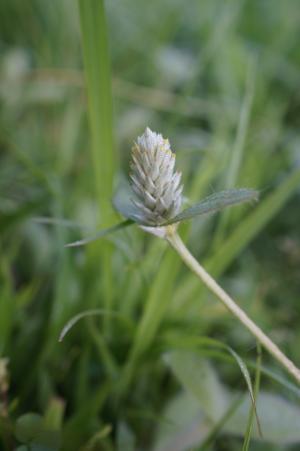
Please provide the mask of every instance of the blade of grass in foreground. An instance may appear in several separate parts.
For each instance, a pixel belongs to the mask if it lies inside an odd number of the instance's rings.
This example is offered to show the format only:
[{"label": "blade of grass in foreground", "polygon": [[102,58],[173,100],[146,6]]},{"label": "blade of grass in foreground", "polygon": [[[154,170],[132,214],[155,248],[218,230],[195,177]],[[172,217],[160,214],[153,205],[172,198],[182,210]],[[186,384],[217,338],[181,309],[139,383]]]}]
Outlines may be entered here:
[{"label": "blade of grass in foreground", "polygon": [[116,164],[113,140],[112,104],[110,64],[108,51],[107,32],[104,4],[103,0],[79,0],[83,52],[85,69],[85,75],[88,98],[89,120],[90,122],[93,164],[95,173],[95,181],[98,199],[101,210],[102,224],[107,225],[105,216],[107,207],[112,197],[112,192],[113,176]]},{"label": "blade of grass in foreground", "polygon": [[[99,226],[106,227],[110,226],[113,213],[110,204],[113,192],[113,175],[116,169],[116,162],[113,141],[112,105],[110,65],[108,47],[106,20],[103,0],[79,0],[79,6],[86,84],[88,99],[88,107],[91,137],[91,147],[95,186],[100,216]],[[113,290],[114,285],[111,270],[112,246],[107,242],[98,242],[91,250],[94,254],[96,260],[98,249],[101,257],[101,273],[103,290],[102,294],[105,301],[105,307],[108,311],[112,308]],[[109,317],[104,317],[105,332],[109,333]]]},{"label": "blade of grass in foreground", "polygon": [[[259,390],[260,385],[261,371],[261,359],[262,361],[261,354],[262,356],[261,347],[260,345],[257,341],[257,355],[256,368],[255,377],[254,394],[255,402],[256,402]],[[251,435],[255,413],[255,403],[253,406],[253,403],[250,410],[249,417],[247,427],[245,434],[243,446],[242,451],[248,451],[249,449],[251,439]]]}]

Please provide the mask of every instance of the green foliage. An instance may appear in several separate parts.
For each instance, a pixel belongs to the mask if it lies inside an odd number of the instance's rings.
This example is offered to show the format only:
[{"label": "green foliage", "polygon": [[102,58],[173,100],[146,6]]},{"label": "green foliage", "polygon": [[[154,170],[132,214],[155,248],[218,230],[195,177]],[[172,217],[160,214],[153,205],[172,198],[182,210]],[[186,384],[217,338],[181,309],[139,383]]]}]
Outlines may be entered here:
[{"label": "green foliage", "polygon": [[[260,193],[260,200],[213,215],[200,216],[180,225],[180,233],[194,254],[252,317],[296,363],[300,361],[299,265],[300,261],[299,158],[299,3],[294,0],[279,1],[191,0],[183,7],[182,1],[92,0],[33,0],[29,2],[2,0],[0,8],[1,51],[0,73],[0,449],[41,450],[172,450],[202,449],[234,451],[247,448],[256,451],[293,451],[299,448],[299,390],[266,354],[257,365],[254,340],[212,298],[163,241],[119,218],[112,205],[113,195],[128,171],[130,146],[147,125],[170,139],[183,180],[186,212],[202,199],[216,200],[214,193],[246,186]],[[78,248],[65,248],[65,244],[92,236],[94,230],[111,230],[104,238]],[[263,436],[259,436],[245,377],[255,380],[253,394]],[[246,366],[242,370],[226,346],[238,354]],[[57,341],[65,325],[64,340]],[[196,212],[204,212],[202,202]]]}]

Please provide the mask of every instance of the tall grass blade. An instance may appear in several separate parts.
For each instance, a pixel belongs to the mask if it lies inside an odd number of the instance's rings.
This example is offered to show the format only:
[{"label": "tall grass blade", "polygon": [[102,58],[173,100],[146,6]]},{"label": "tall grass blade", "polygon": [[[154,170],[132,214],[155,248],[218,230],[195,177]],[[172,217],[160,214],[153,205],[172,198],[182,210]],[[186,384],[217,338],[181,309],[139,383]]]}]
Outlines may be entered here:
[{"label": "tall grass blade", "polygon": [[91,132],[91,146],[95,176],[95,182],[99,205],[101,212],[101,223],[107,225],[107,211],[110,207],[109,203],[112,196],[113,178],[116,168],[116,158],[114,149],[113,138],[112,102],[111,85],[111,79],[106,20],[104,4],[103,0],[79,0],[80,19],[82,35],[82,41],[85,71],[86,85],[88,100],[89,119]]},{"label": "tall grass blade", "polygon": [[[82,34],[82,42],[88,103],[88,108],[91,136],[91,147],[95,186],[99,211],[99,223],[103,227],[109,226],[113,214],[110,203],[113,192],[113,177],[116,170],[116,159],[113,141],[112,98],[111,89],[111,79],[106,20],[104,4],[104,0],[79,0],[80,21]],[[111,270],[112,266],[112,247],[110,243],[104,242],[93,249],[94,255],[99,249],[101,256],[101,271],[103,294],[106,309],[112,309],[114,294],[114,284]],[[104,323],[106,334],[110,335],[110,327],[109,318],[105,316]],[[97,255],[93,264],[98,263]]]}]

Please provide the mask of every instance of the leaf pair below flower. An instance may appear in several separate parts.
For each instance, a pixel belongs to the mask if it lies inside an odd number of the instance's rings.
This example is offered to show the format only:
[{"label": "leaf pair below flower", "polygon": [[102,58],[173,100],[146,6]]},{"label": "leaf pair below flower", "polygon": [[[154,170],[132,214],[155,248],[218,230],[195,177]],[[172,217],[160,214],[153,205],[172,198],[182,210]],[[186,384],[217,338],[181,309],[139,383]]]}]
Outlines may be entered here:
[{"label": "leaf pair below flower", "polygon": [[[258,200],[258,191],[251,189],[241,188],[239,189],[231,189],[212,194],[201,201],[185,209],[180,213],[166,222],[159,224],[155,226],[151,225],[151,227],[162,227],[187,220],[200,215],[211,214],[215,213],[227,207],[237,205],[246,202]],[[137,208],[132,202],[130,196],[123,189],[114,199],[113,204],[116,210],[128,219],[111,227],[101,230],[93,236],[67,244],[66,247],[76,247],[84,245],[117,231],[134,224],[145,226],[149,226],[149,224],[145,223]]]}]

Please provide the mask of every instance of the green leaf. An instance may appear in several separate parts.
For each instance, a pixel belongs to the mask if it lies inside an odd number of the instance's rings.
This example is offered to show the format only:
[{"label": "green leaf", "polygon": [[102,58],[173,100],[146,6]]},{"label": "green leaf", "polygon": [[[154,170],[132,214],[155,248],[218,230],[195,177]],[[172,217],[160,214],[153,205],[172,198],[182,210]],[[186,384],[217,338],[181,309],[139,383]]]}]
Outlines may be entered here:
[{"label": "green leaf", "polygon": [[[180,432],[182,440],[188,431],[190,438],[194,439],[194,443],[189,443],[189,446],[194,446],[205,439],[210,432],[201,425],[204,421],[201,415],[202,411],[213,423],[213,428],[221,421],[224,432],[229,433],[243,437],[249,423],[249,410],[253,401],[250,397],[245,397],[232,414],[226,417],[226,421],[222,422],[222,418],[234,403],[237,398],[238,393],[230,394],[218,378],[216,373],[207,360],[202,357],[194,351],[184,349],[172,351],[166,354],[166,360],[173,373],[189,394],[185,399],[185,414],[190,411],[188,424],[182,423],[181,426],[172,424],[172,434],[167,434],[169,439],[173,434],[174,441]],[[256,399],[256,407],[260,420],[263,437],[257,425],[253,427],[253,437],[261,440],[284,444],[300,443],[300,410],[297,406],[278,396],[265,392],[260,392]],[[248,380],[248,390],[254,395],[249,374],[242,360],[232,349],[229,354],[237,361],[245,379]],[[220,347],[229,351],[228,347],[220,343]],[[199,405],[198,410],[193,399],[197,399]],[[170,420],[170,409],[166,419]]]},{"label": "green leaf", "polygon": [[[199,353],[190,350],[186,351],[172,351],[171,356],[171,365],[173,371],[186,388],[189,388],[197,397],[197,392],[200,388],[198,383],[199,377],[198,373],[203,370],[203,358],[199,356]],[[203,337],[203,340],[199,339],[199,344],[205,345],[209,345],[217,349],[222,349],[230,353],[238,365],[245,380],[247,385],[251,400],[253,406],[259,432],[262,435],[259,421],[256,409],[255,397],[249,372],[242,358],[229,346],[218,341]],[[213,380],[213,376],[210,376],[211,380]],[[215,421],[217,417],[213,417]],[[168,360],[170,362],[170,356]]]},{"label": "green leaf", "polygon": [[33,413],[27,413],[18,418],[16,422],[15,433],[17,439],[21,442],[26,443],[30,442],[38,436],[39,432],[43,429],[44,425],[44,420],[40,415]]},{"label": "green leaf", "polygon": [[[213,276],[218,277],[223,273],[240,253],[261,231],[277,214],[299,187],[300,181],[300,169],[296,169],[294,172],[290,173],[282,183],[268,196],[242,221],[237,225],[235,229],[225,241],[224,243],[220,245],[216,251],[204,264],[205,267]],[[184,281],[182,282],[175,295],[174,303],[183,298],[192,302],[199,294],[203,288],[194,277],[193,275],[187,275]]]},{"label": "green leaf", "polygon": [[164,421],[159,424],[154,438],[153,451],[165,451],[169,450],[176,451],[191,450],[195,447],[203,442],[210,433],[210,424],[206,421],[206,416],[198,401],[194,395],[187,391],[182,390],[167,402],[163,412]]},{"label": "green leaf", "polygon": [[247,386],[250,396],[256,420],[258,429],[260,436],[262,436],[262,434],[259,419],[257,413],[255,397],[249,372],[244,362],[241,358],[233,349],[228,346],[228,350],[232,355],[238,364],[245,380],[247,385]]},{"label": "green leaf", "polygon": [[[114,215],[110,201],[113,195],[113,181],[117,166],[116,155],[113,136],[113,124],[112,99],[110,57],[104,0],[79,0],[79,12],[82,41],[85,77],[87,93],[89,122],[91,134],[91,145],[92,167],[94,171],[94,179],[95,191],[99,207],[97,211],[100,227],[108,227]],[[95,245],[94,255],[98,254],[101,260],[101,276],[104,297],[107,309],[111,309],[115,295],[115,285],[113,280],[112,263],[112,245],[107,242],[102,242]],[[109,336],[110,330],[109,317],[104,321],[105,334]]]},{"label": "green leaf", "polygon": [[[185,334],[184,336],[171,333],[165,333],[164,340],[163,349],[186,349],[195,351],[199,351],[201,348],[201,355],[206,355],[210,357],[216,358],[226,362],[232,362],[235,360],[233,354],[229,351],[231,348],[219,340],[213,339],[206,336],[197,336]],[[278,374],[268,367],[260,364],[260,372],[265,375],[282,386],[298,399],[300,399],[300,389],[293,383]],[[246,362],[249,367],[257,370],[257,361],[253,361],[252,359],[247,359]],[[204,353],[205,348],[208,350]]]},{"label": "green leaf", "polygon": [[85,245],[104,237],[110,234],[120,230],[133,224],[134,224],[134,220],[128,219],[115,225],[114,226],[103,229],[94,235],[90,237],[84,238],[80,240],[66,244],[65,247],[77,247]]},{"label": "green leaf", "polygon": [[88,110],[92,141],[91,146],[96,189],[99,203],[101,207],[101,221],[106,226],[109,219],[109,201],[112,197],[113,183],[113,178],[116,168],[116,155],[114,150],[113,135],[112,104],[110,60],[109,53],[105,9],[103,0],[79,0],[80,21],[81,27],[84,64],[88,103]]},{"label": "green leaf", "polygon": [[208,361],[196,352],[188,350],[174,350],[165,355],[166,362],[185,389],[195,396],[204,410],[209,419],[215,422],[219,420],[227,409],[228,405],[228,394],[218,379],[217,375]]},{"label": "green leaf", "polygon": [[66,324],[63,328],[60,334],[59,339],[60,343],[63,340],[66,335],[73,327],[76,323],[82,319],[87,317],[101,315],[99,316],[104,316],[106,315],[115,317],[123,321],[124,325],[125,323],[130,330],[132,326],[132,325],[130,321],[126,317],[119,313],[102,309],[91,309],[93,310],[88,310],[80,313],[71,318]]},{"label": "green leaf", "polygon": [[[261,425],[263,432],[263,439],[278,444],[286,444],[300,443],[300,411],[299,407],[277,395],[261,391],[257,398],[257,409],[260,419]],[[245,398],[244,402],[240,405],[235,413],[229,420],[225,427],[226,432],[237,435],[241,435],[242,431],[244,431],[248,421],[249,411],[250,406],[249,399]],[[257,428],[253,427],[253,438],[260,438]]]},{"label": "green leaf", "polygon": [[249,414],[247,428],[245,434],[243,446],[242,451],[248,451],[249,449],[253,424],[253,420],[255,415],[256,415],[256,401],[259,391],[260,386],[261,366],[262,353],[261,350],[261,346],[257,341],[257,354],[256,367],[255,378],[254,391],[255,403],[252,403],[252,405]]},{"label": "green leaf", "polygon": [[[187,220],[199,215],[212,214],[229,206],[237,205],[246,202],[253,201],[258,199],[258,191],[251,189],[242,188],[238,189],[231,189],[212,194],[201,201],[188,208],[169,220],[161,224],[159,224],[155,227],[160,227]],[[117,211],[127,218],[129,218],[142,225],[147,225],[144,221],[138,209],[131,200],[136,196],[130,191],[130,187],[128,184],[124,184],[121,188],[119,188],[113,200],[113,205]]]},{"label": "green leaf", "polygon": [[56,451],[60,448],[61,435],[59,431],[55,429],[49,429],[45,423],[44,418],[37,414],[33,413],[27,413],[18,418],[15,429],[15,436],[21,443],[30,444],[30,449],[37,451]]},{"label": "green leaf", "polygon": [[[206,444],[218,423],[213,421],[210,426],[206,420],[205,404],[199,404],[199,399],[190,391],[182,391],[169,401],[162,415],[167,420],[159,426],[153,447],[154,451],[164,451],[168,449],[175,451],[181,451],[189,449],[198,449],[197,446]],[[263,438],[259,434],[257,429],[254,425],[253,438],[261,441],[275,443],[278,447],[300,443],[300,411],[299,407],[277,395],[261,390],[257,400],[257,408],[261,421]],[[227,415],[226,420],[222,425],[222,432],[243,438],[247,427],[250,405],[249,397],[245,396],[231,415]],[[243,395],[237,392],[229,393],[223,385],[223,391],[226,391],[229,400],[228,405],[232,406]],[[208,392],[206,398],[211,397]]]},{"label": "green leaf", "polygon": [[236,189],[222,191],[211,195],[206,198],[198,203],[184,210],[173,218],[162,225],[167,225],[182,221],[187,220],[199,215],[212,214],[225,208],[229,206],[237,205],[245,202],[254,201],[258,199],[258,191],[251,189],[242,188]]}]

